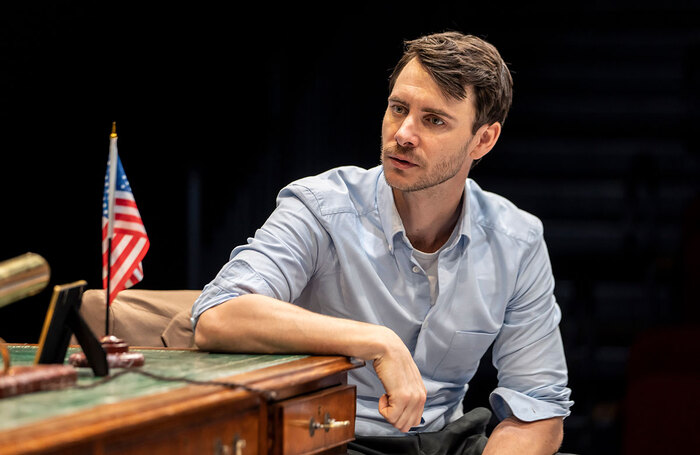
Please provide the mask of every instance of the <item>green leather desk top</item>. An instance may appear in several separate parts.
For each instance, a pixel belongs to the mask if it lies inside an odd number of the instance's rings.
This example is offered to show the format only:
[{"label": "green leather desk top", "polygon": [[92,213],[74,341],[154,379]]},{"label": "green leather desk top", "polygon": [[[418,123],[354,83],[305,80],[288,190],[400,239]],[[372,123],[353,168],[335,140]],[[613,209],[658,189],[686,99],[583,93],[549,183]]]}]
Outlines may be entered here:
[{"label": "green leather desk top", "polygon": [[[186,382],[180,381],[160,380],[133,373],[126,373],[106,382],[87,389],[71,388],[58,391],[44,391],[0,399],[0,432],[47,418],[75,412],[99,405],[113,403],[132,398],[166,391],[186,386]],[[192,351],[133,349],[129,350],[144,353],[145,363],[140,369],[153,374],[170,378],[183,378],[199,381],[207,381],[268,367],[307,357],[306,355],[255,355],[211,353]],[[37,346],[23,345],[9,345],[12,366],[33,364]],[[91,368],[80,368],[78,375],[78,386],[89,385],[101,379],[94,377]],[[80,352],[78,348],[69,348],[66,359],[73,352]],[[115,374],[122,369],[112,369],[109,374]]]}]

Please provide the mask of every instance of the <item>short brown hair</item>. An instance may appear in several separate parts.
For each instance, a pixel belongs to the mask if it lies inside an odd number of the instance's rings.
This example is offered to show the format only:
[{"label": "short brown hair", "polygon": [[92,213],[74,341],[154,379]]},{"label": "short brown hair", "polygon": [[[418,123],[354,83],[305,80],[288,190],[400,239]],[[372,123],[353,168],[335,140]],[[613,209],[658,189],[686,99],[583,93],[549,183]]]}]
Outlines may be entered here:
[{"label": "short brown hair", "polygon": [[512,102],[512,90],[513,82],[509,69],[494,46],[484,40],[472,35],[465,35],[458,32],[445,32],[425,36],[405,42],[405,50],[402,57],[394,68],[389,80],[389,91],[393,90],[396,79],[408,62],[415,58],[431,76],[446,97],[462,101],[467,95],[467,87],[474,87],[476,116],[472,130],[474,134],[482,125],[497,122],[504,123]]}]

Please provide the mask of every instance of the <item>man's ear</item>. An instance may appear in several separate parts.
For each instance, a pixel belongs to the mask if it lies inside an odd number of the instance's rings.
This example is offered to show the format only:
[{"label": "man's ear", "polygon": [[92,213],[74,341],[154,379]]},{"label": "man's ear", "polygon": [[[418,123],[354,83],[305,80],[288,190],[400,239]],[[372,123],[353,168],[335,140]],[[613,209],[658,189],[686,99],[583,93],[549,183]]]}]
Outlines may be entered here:
[{"label": "man's ear", "polygon": [[470,153],[470,158],[477,160],[486,155],[495,145],[500,135],[502,128],[500,122],[495,122],[489,125],[482,125],[477,132],[475,136],[477,143]]}]

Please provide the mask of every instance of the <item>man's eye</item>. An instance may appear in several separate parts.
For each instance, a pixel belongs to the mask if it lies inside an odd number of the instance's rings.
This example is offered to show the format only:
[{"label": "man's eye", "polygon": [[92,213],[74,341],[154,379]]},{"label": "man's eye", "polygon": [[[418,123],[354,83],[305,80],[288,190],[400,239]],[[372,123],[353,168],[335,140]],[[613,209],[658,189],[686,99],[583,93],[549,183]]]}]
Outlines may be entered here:
[{"label": "man's eye", "polygon": [[404,106],[398,105],[394,105],[390,107],[395,114],[405,114],[406,112],[406,110]]},{"label": "man's eye", "polygon": [[429,116],[428,121],[431,125],[438,126],[444,125],[445,123],[441,118],[437,117],[430,117]]}]

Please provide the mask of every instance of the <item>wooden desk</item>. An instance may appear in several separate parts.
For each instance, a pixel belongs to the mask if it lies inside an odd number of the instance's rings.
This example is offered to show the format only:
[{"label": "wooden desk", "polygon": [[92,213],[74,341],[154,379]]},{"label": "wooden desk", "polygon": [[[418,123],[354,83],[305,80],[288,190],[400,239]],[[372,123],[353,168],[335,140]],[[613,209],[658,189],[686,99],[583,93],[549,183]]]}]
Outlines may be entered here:
[{"label": "wooden desk", "polygon": [[[78,386],[89,388],[34,393],[0,400],[0,454],[18,454],[41,453],[66,454],[282,454],[345,453],[345,444],[354,438],[355,387],[347,384],[347,371],[363,364],[343,357],[311,356],[213,354],[195,351],[152,349],[138,349],[146,358],[145,371],[163,376],[202,381],[218,381],[233,382],[267,392],[272,396],[238,388],[160,380],[128,372],[98,386],[89,369],[81,369]],[[9,346],[14,366],[32,362],[35,346]],[[328,429],[314,428],[314,424],[328,423],[331,419],[349,424]]]}]

